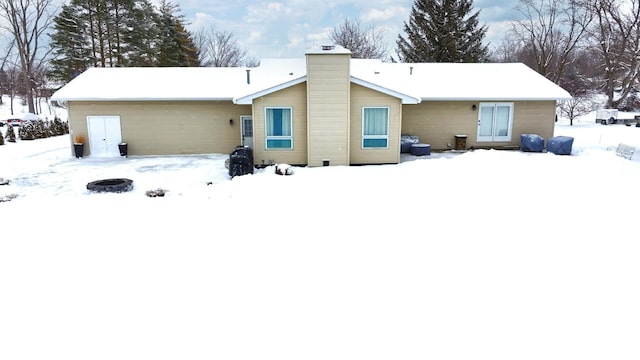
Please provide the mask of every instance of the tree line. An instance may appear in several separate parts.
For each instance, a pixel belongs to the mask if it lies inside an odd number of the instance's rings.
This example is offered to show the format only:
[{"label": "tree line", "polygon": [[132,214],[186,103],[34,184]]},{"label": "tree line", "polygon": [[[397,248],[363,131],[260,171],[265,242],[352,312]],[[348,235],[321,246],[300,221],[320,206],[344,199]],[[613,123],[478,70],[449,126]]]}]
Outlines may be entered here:
[{"label": "tree line", "polygon": [[[397,36],[395,49],[391,50],[386,46],[384,30],[362,24],[357,20],[345,19],[334,27],[328,36],[333,42],[351,50],[354,58],[378,58],[385,61],[414,62],[523,62],[579,99],[594,91],[606,94],[608,108],[640,107],[636,89],[640,72],[640,0],[518,0],[516,8],[517,15],[499,43],[490,49],[486,41],[487,26],[479,23],[480,9],[474,9],[473,0],[414,0],[408,20],[403,23],[403,33]],[[178,5],[166,0],[155,6],[148,0],[70,0],[58,9],[54,5],[54,0],[0,0],[0,25],[12,38],[0,65],[0,92],[23,95],[31,112],[36,112],[34,101],[47,81],[67,82],[89,67],[144,66],[251,66],[258,64],[237,42],[231,32],[208,29],[191,33]]]}]

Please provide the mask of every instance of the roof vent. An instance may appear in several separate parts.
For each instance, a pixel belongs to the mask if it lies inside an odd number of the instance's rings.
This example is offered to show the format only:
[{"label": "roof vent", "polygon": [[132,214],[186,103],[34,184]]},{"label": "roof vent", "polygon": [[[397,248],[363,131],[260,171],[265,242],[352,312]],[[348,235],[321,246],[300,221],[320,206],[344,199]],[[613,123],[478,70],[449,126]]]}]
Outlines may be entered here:
[{"label": "roof vent", "polygon": [[250,71],[251,71],[250,69],[246,69],[246,80],[247,84],[250,84]]},{"label": "roof vent", "polygon": [[413,67],[412,66],[410,67],[409,68],[410,71],[409,72],[411,76],[413,72]]},{"label": "roof vent", "polygon": [[321,47],[323,51],[333,50],[336,47],[333,45],[322,45]]}]

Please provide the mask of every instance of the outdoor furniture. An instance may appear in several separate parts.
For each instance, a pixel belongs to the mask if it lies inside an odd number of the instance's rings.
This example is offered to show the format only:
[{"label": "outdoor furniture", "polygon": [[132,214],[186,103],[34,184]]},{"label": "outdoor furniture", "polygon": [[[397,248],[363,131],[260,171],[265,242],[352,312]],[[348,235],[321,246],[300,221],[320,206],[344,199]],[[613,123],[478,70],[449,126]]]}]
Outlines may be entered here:
[{"label": "outdoor furniture", "polygon": [[430,155],[431,149],[431,145],[429,144],[413,144],[411,147],[411,154],[416,156],[429,155]]},{"label": "outdoor furniture", "polygon": [[615,148],[616,154],[616,155],[626,159],[631,160],[632,157],[635,151],[635,147],[633,146],[622,143],[620,143],[617,147],[613,147],[611,146],[606,149],[609,150],[614,150]]},{"label": "outdoor furniture", "polygon": [[522,134],[520,137],[521,141],[521,145],[520,150],[524,152],[542,152],[544,148],[544,139],[540,136],[536,134]]},{"label": "outdoor furniture", "polygon": [[419,143],[419,138],[418,136],[410,135],[401,135],[401,153],[410,153],[412,145],[415,144]]},{"label": "outdoor furniture", "polygon": [[547,151],[551,152],[557,155],[571,155],[572,146],[574,139],[573,137],[563,136],[557,136],[550,138],[547,142]]}]

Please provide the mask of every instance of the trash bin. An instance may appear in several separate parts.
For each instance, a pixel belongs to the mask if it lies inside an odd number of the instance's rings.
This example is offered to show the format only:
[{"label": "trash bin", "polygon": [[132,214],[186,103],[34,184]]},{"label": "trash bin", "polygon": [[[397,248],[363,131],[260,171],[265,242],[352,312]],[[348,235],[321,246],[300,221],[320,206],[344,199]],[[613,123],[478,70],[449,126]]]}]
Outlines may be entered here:
[{"label": "trash bin", "polygon": [[231,177],[244,175],[249,174],[253,174],[254,165],[252,149],[246,146],[237,146],[230,155],[229,162],[229,174]]},{"label": "trash bin", "polygon": [[466,145],[467,135],[455,135],[455,145],[454,149],[457,150],[464,150],[466,149]]}]

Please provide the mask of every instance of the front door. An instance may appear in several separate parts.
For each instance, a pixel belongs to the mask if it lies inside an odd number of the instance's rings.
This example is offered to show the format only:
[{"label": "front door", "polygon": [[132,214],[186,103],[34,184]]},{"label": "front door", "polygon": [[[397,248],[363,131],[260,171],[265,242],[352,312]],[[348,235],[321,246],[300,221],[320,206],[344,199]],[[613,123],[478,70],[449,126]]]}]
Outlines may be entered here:
[{"label": "front door", "polygon": [[241,116],[242,132],[242,145],[248,147],[253,148],[253,124],[252,117],[250,116]]},{"label": "front door", "polygon": [[88,116],[87,120],[90,154],[93,157],[119,157],[120,155],[118,145],[122,140],[120,121],[120,116]]}]

